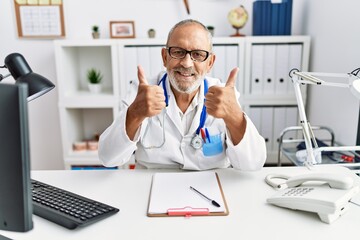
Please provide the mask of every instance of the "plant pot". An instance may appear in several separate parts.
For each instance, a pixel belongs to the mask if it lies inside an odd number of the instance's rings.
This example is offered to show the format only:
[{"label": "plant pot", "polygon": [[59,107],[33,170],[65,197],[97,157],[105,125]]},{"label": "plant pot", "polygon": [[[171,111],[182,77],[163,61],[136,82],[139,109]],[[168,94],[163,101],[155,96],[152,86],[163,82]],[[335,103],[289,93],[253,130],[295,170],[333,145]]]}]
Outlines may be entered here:
[{"label": "plant pot", "polygon": [[98,83],[96,84],[89,83],[88,85],[89,89],[90,92],[93,93],[97,94],[101,92],[102,88],[102,85]]},{"label": "plant pot", "polygon": [[148,37],[151,38],[155,38],[156,32],[154,29],[149,29],[148,32]]},{"label": "plant pot", "polygon": [[98,32],[92,32],[92,35],[93,39],[99,39],[100,35],[100,33]]}]

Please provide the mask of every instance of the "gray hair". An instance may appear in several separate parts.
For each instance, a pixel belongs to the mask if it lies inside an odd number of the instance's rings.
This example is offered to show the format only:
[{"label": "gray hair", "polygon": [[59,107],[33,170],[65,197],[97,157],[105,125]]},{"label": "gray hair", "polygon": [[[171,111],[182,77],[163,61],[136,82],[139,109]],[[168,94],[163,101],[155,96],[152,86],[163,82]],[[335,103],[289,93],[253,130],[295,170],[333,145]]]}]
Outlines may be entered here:
[{"label": "gray hair", "polygon": [[212,35],[210,31],[209,31],[205,25],[198,21],[193,19],[186,19],[179,22],[172,27],[168,34],[166,45],[168,47],[169,47],[168,44],[171,36],[175,29],[181,26],[187,25],[190,24],[198,24],[200,26],[207,32],[208,38],[210,45],[210,49],[211,51],[213,46],[212,39]]}]

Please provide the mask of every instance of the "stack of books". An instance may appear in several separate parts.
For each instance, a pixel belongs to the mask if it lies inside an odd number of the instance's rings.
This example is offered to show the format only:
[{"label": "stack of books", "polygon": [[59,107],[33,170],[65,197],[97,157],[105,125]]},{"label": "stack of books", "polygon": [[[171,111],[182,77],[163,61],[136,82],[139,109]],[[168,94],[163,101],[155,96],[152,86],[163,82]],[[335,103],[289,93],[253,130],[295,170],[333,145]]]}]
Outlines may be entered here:
[{"label": "stack of books", "polygon": [[253,2],[253,36],[266,35],[291,35],[292,6],[292,0],[257,0]]}]

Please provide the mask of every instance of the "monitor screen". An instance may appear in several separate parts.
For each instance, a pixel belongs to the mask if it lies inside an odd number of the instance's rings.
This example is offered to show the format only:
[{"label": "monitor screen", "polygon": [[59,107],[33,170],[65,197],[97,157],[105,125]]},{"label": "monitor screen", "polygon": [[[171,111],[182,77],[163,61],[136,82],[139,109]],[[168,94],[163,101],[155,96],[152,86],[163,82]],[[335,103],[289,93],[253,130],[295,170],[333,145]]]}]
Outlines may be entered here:
[{"label": "monitor screen", "polygon": [[29,143],[27,98],[28,96],[27,84],[21,84],[17,85],[11,84],[0,84],[0,229],[5,230],[21,232],[27,231],[33,228],[32,217],[32,206],[30,182],[30,162]]}]

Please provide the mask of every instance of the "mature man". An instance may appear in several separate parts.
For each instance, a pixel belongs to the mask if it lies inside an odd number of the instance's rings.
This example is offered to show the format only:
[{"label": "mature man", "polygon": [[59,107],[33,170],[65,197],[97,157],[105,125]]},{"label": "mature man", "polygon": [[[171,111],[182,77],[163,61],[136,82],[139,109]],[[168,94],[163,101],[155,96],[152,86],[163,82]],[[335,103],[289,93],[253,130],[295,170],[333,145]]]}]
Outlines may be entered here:
[{"label": "mature man", "polygon": [[157,84],[150,85],[141,66],[138,67],[138,84],[137,93],[120,112],[119,116],[105,132],[100,136],[99,157],[105,166],[117,166],[127,163],[135,151],[136,167],[155,168],[178,168],[192,170],[204,170],[218,168],[232,167],[242,170],[256,170],[262,167],[266,158],[266,149],[264,141],[249,118],[242,110],[238,101],[239,95],[234,86],[239,68],[235,68],[231,71],[225,85],[218,79],[207,77],[215,61],[215,55],[212,51],[212,38],[206,27],[201,23],[195,20],[188,19],[177,23],[169,33],[166,46],[161,52],[164,65],[167,71],[160,78]]}]

